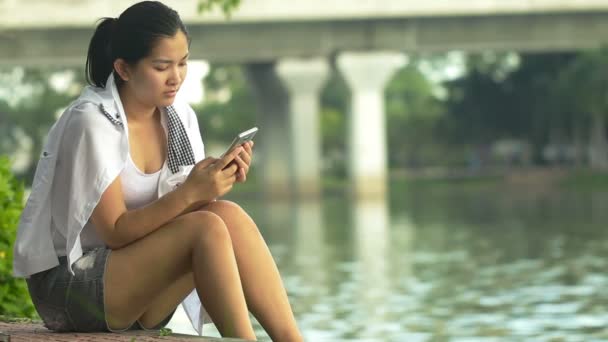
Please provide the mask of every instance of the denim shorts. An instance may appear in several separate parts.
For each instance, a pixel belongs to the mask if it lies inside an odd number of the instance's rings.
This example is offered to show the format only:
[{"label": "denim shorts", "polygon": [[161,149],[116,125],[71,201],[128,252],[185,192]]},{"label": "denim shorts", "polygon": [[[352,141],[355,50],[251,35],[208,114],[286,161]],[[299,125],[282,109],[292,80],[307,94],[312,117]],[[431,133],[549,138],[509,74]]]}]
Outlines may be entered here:
[{"label": "denim shorts", "polygon": [[[121,332],[109,329],[105,319],[104,300],[104,276],[107,258],[112,250],[105,248],[97,248],[85,252],[73,265],[74,276],[69,272],[66,257],[59,257],[60,265],[48,270],[34,274],[27,280],[28,289],[34,305],[44,324],[48,329],[59,332],[105,332],[110,331]],[[173,316],[174,311],[153,329],[158,330],[165,326]],[[127,330],[146,330],[137,320]]]}]

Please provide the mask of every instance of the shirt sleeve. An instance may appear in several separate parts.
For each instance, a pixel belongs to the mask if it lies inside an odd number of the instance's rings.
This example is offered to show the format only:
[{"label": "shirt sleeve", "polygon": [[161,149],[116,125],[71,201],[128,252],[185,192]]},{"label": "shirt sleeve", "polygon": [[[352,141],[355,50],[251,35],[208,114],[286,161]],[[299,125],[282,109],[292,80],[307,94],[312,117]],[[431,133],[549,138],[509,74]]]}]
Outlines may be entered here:
[{"label": "shirt sleeve", "polygon": [[82,230],[106,189],[119,174],[126,156],[126,138],[123,133],[124,128],[108,120],[94,104],[87,103],[74,108],[69,120],[66,125],[61,146],[56,179],[63,189],[61,193],[54,193],[58,196],[54,200],[53,215],[58,227],[65,229],[64,233],[67,239],[65,252],[68,257],[70,272],[71,265],[82,253],[80,241],[80,234]]}]

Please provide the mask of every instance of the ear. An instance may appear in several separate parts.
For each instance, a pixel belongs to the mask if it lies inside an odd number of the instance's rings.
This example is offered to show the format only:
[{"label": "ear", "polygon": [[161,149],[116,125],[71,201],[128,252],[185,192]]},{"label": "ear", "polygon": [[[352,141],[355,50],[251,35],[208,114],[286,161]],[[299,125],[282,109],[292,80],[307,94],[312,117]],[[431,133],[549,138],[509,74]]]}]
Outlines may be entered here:
[{"label": "ear", "polygon": [[118,73],[119,77],[124,81],[129,81],[131,74],[131,70],[129,65],[124,59],[120,58],[119,58],[114,61],[113,67],[114,65],[114,70]]}]

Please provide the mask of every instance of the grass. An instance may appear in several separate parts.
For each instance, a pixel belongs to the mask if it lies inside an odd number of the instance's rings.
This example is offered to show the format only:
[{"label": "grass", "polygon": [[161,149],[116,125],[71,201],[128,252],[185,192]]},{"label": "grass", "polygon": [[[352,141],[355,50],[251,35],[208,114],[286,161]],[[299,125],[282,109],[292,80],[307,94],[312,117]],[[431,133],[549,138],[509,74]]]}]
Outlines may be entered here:
[{"label": "grass", "polygon": [[159,336],[170,336],[172,334],[172,330],[169,328],[161,328],[159,332]]},{"label": "grass", "polygon": [[580,169],[574,171],[563,179],[560,183],[560,187],[570,190],[591,191],[597,191],[608,190],[608,172],[604,172],[587,169]]},{"label": "grass", "polygon": [[0,315],[0,322],[5,323],[25,323],[23,324],[32,323],[40,323],[43,321],[39,320],[30,318],[16,317],[8,316],[4,315]]}]

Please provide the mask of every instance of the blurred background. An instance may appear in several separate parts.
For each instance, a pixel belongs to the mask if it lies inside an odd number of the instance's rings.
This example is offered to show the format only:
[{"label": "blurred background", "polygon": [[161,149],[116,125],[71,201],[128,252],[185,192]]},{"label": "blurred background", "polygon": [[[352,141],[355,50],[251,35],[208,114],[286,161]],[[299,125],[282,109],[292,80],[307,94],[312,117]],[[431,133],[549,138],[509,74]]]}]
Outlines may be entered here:
[{"label": "blurred background", "polygon": [[[579,341],[608,340],[607,242],[608,196],[608,3],[604,0],[424,0],[308,0],[185,0],[164,2],[180,13],[192,36],[188,77],[178,95],[189,101],[197,113],[208,156],[219,156],[237,133],[258,125],[253,167],[246,183],[236,186],[227,197],[241,204],[257,222],[281,271],[298,322],[307,341]],[[22,282],[10,278],[11,246],[16,225],[46,134],[55,120],[84,87],[84,66],[88,44],[98,17],[117,16],[134,1],[0,0],[0,156],[0,305],[0,315],[36,317]],[[175,332],[194,333],[180,310],[169,325]],[[206,326],[204,335],[219,336],[212,325]],[[257,337],[267,337],[256,321]]]}]

